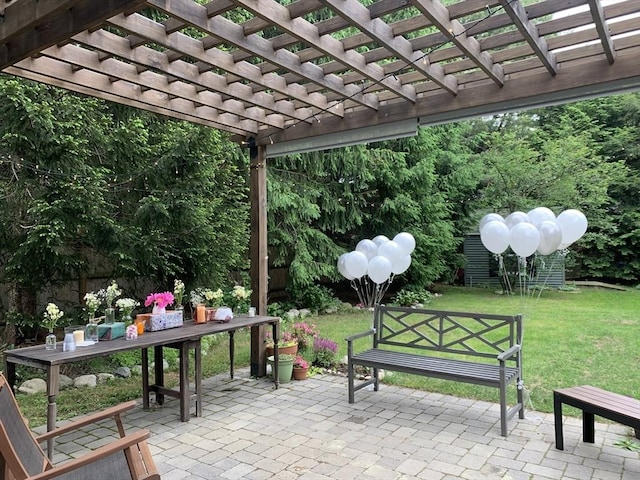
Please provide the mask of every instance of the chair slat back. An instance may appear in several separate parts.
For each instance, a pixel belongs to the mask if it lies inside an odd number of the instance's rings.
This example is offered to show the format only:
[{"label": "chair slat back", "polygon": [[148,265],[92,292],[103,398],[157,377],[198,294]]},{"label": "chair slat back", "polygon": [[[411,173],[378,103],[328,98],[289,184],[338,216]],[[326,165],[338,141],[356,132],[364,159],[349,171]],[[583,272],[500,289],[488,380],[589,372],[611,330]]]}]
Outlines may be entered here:
[{"label": "chair slat back", "polygon": [[[35,440],[31,432],[27,426],[20,411],[13,393],[4,376],[0,373],[0,420],[8,436],[8,440],[12,448],[5,452],[0,452],[4,457],[8,467],[11,468],[11,460],[5,456],[14,455],[16,456],[15,460],[19,462],[28,475],[33,475],[43,472],[49,462],[43,451]],[[19,472],[12,472],[15,477],[21,476]]]}]

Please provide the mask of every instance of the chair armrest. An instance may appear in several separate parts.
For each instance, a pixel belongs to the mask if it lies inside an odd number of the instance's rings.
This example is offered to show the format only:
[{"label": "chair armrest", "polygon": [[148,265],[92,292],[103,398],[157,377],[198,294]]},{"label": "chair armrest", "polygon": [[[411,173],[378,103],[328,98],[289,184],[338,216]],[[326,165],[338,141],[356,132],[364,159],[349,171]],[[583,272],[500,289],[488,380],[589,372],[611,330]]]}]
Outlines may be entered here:
[{"label": "chair armrest", "polygon": [[[126,402],[86,416],[50,431],[34,437],[37,442],[41,443],[51,438],[53,438],[75,430],[81,427],[92,424],[105,419],[112,418],[116,419],[116,423],[120,423],[119,415],[135,407],[137,403],[134,399],[133,401]],[[123,432],[121,432],[121,436],[123,436]]]},{"label": "chair armrest", "polygon": [[370,330],[358,333],[350,336],[344,339],[349,343],[359,338],[361,338],[375,334],[375,329],[370,329]]},{"label": "chair armrest", "polygon": [[498,361],[503,362],[508,359],[512,357],[517,353],[521,351],[521,346],[517,344],[507,350],[498,355],[497,358]]},{"label": "chair armrest", "polygon": [[[87,478],[91,478],[100,477],[94,471],[92,475],[91,469],[96,461],[145,441],[150,435],[148,430],[142,430],[115,440],[107,445],[100,447],[93,451],[76,459],[71,460],[54,467],[54,468],[30,477],[26,480],[41,480],[52,479],[79,469],[87,468]],[[160,478],[155,471],[149,471],[149,475],[142,478]],[[151,465],[152,470],[155,470],[155,465]]]}]

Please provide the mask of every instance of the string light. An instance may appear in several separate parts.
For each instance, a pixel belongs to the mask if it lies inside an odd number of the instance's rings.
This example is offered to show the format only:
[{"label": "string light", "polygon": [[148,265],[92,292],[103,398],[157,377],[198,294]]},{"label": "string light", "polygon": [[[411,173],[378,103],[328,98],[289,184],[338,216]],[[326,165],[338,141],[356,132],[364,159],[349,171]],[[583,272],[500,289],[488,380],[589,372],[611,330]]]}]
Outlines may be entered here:
[{"label": "string light", "polygon": [[[397,75],[403,70],[409,67],[416,66],[420,60],[424,65],[428,65],[428,56],[447,45],[458,37],[465,35],[471,30],[489,19],[501,10],[505,10],[503,6],[497,8],[493,10],[486,4],[487,15],[472,24],[468,28],[464,28],[460,33],[455,34],[453,28],[449,28],[448,31],[451,35],[451,39],[443,42],[430,48],[426,53],[414,61],[410,62],[394,71],[387,74],[381,78],[379,83],[383,81],[387,78],[393,77],[397,81]],[[322,112],[330,113],[331,108],[337,108],[342,104],[362,94],[369,88],[363,78],[360,89],[356,92],[331,106],[326,108],[318,107]],[[320,121],[315,113],[288,126],[284,128],[283,131],[291,127],[295,128],[298,123],[308,123],[315,118],[320,124]],[[256,137],[256,143],[265,138],[263,137]],[[509,0],[508,6],[519,0]],[[241,145],[246,145],[246,142],[241,142]],[[271,134],[269,138],[272,144]]]}]

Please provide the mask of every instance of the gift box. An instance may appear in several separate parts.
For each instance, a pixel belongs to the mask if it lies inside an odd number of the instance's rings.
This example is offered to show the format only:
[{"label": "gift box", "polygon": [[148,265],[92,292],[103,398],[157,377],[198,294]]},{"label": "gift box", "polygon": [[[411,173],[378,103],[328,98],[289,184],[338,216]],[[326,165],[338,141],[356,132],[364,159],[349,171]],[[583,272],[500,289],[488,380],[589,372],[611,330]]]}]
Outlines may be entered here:
[{"label": "gift box", "polygon": [[166,311],[165,313],[157,314],[150,314],[147,319],[145,329],[147,331],[157,331],[183,326],[183,310],[177,310],[175,311]]},{"label": "gift box", "polygon": [[125,335],[125,322],[115,322],[110,324],[102,324],[98,325],[98,336],[100,341],[111,340],[121,337]]}]

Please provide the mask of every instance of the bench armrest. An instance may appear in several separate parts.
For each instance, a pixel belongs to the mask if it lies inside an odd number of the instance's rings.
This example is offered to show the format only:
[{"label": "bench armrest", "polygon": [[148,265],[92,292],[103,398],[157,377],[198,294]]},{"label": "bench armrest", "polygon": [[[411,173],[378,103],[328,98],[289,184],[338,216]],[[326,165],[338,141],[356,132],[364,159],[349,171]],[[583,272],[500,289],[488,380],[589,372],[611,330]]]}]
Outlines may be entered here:
[{"label": "bench armrest", "polygon": [[372,329],[352,335],[344,339],[350,343],[359,338],[362,338],[367,336],[371,336],[375,334],[375,329],[372,328]]},{"label": "bench armrest", "polygon": [[502,362],[512,357],[517,353],[521,352],[521,346],[517,344],[507,350],[498,355],[497,358],[498,361]]}]

